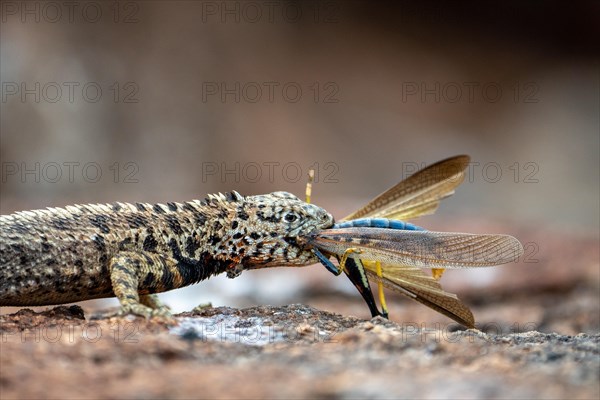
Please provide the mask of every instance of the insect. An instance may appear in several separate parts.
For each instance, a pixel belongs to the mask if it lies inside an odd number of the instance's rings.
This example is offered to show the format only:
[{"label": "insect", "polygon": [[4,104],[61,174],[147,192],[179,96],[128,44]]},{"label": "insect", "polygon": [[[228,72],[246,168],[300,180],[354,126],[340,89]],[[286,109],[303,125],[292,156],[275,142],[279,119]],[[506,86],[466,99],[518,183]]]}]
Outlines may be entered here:
[{"label": "insect", "polygon": [[[319,230],[303,238],[326,268],[336,276],[344,272],[358,290],[369,308],[372,316],[389,317],[383,290],[384,286],[401,293],[449,317],[467,327],[474,328],[473,313],[454,294],[444,291],[438,281],[446,268],[467,268],[497,265],[515,261],[523,252],[523,247],[517,239],[509,235],[432,232],[413,224],[402,221],[433,213],[438,208],[440,201],[454,193],[454,189],[463,181],[470,158],[464,155],[443,160],[417,172],[381,194],[363,207],[346,217],[329,229]],[[368,281],[376,282],[382,311],[378,309]],[[432,268],[431,276],[422,271],[423,268]],[[307,203],[310,199],[311,184],[307,188]],[[329,260],[331,256],[338,260],[338,267]]]}]

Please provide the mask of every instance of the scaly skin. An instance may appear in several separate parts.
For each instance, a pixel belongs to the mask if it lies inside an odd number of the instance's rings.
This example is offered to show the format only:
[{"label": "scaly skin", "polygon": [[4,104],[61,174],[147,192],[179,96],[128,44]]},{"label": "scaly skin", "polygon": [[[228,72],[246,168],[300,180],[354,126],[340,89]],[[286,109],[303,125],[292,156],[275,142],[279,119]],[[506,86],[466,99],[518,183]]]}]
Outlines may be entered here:
[{"label": "scaly skin", "polygon": [[297,241],[298,237],[333,226],[333,217],[323,209],[305,202],[286,192],[244,197],[233,191],[224,195],[211,195],[203,201],[161,204],[125,203],[82,205],[22,212],[0,216],[0,306],[35,306],[67,303],[116,296],[121,304],[121,314],[134,314],[147,317],[168,315],[168,309],[160,304],[154,294],[190,285],[224,272],[232,279],[244,270],[273,267],[296,267],[319,263],[314,253]]}]

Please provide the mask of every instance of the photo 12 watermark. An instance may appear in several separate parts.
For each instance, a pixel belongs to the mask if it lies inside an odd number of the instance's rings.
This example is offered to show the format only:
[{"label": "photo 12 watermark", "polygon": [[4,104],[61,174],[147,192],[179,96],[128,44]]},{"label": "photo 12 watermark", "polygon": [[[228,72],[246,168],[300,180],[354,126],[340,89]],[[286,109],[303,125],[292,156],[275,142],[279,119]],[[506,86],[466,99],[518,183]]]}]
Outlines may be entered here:
[{"label": "photo 12 watermark", "polygon": [[444,244],[427,246],[424,248],[421,242],[417,241],[413,242],[409,241],[403,242],[403,246],[402,250],[407,254],[420,257],[422,259],[427,259],[432,257],[438,260],[448,260],[454,263],[463,263],[461,262],[473,263],[479,266],[484,266],[499,265],[498,260],[503,260],[503,264],[514,263],[539,263],[537,256],[540,250],[539,244],[533,241],[522,243],[523,249],[523,253],[518,247],[506,247],[506,243],[490,244],[482,246],[485,235],[472,234],[479,237],[473,243],[463,240],[459,248],[455,246],[448,246]]},{"label": "photo 12 watermark", "polygon": [[476,324],[476,329],[482,332],[468,331],[464,331],[455,323],[444,324],[440,323],[412,322],[401,322],[399,331],[402,343],[411,340],[416,340],[423,343],[432,342],[443,343],[441,342],[454,343],[464,340],[463,339],[471,343],[478,339],[482,339],[486,341],[493,340],[495,336],[499,336],[508,334],[533,331],[537,329],[538,324],[531,322],[522,322],[504,323],[488,322],[481,324]]},{"label": "photo 12 watermark", "polygon": [[202,83],[202,103],[214,102],[227,103],[274,103],[278,102],[293,103],[304,101],[316,103],[323,103],[327,104],[340,102],[339,96],[340,88],[338,84],[332,81],[303,83],[292,81],[281,82],[275,81],[268,81],[258,82],[254,81],[246,82],[234,81],[230,82],[218,81],[206,81]]},{"label": "photo 12 watermark", "polygon": [[[488,183],[497,183],[504,180],[519,184],[536,184],[540,182],[539,177],[540,165],[534,161],[515,161],[509,164],[504,162],[490,161],[470,161],[466,166],[464,181],[470,183],[481,181]],[[422,162],[406,161],[401,163],[401,174],[403,180],[420,170],[427,167],[428,163]],[[437,173],[435,167],[429,172],[433,175],[438,173],[442,176],[446,176],[447,172],[444,166],[441,166]],[[462,177],[458,176],[454,179],[462,179]]]},{"label": "photo 12 watermark", "polygon": [[77,324],[57,323],[51,323],[39,325],[32,328],[14,332],[4,331],[0,332],[0,343],[6,343],[15,339],[22,343],[38,343],[42,342],[53,343],[75,343],[79,341],[90,343],[95,343],[104,338],[110,338],[116,343],[121,343],[136,344],[140,342],[141,335],[140,333],[139,324],[125,320],[117,322],[119,323],[101,324],[93,321],[88,323]]},{"label": "photo 12 watermark", "polygon": [[301,2],[289,1],[282,2],[278,1],[201,1],[201,23],[235,24],[249,24],[266,23],[270,24],[281,23],[292,23],[309,22],[315,24],[331,24],[340,22],[341,3],[337,1],[305,1]]},{"label": "photo 12 watermark", "polygon": [[140,22],[140,8],[141,2],[135,1],[69,1],[1,1],[0,6],[2,23],[16,22],[21,23],[46,23],[50,24],[63,23],[74,24],[79,23],[94,24],[108,21],[114,23],[132,24]]},{"label": "photo 12 watermark", "polygon": [[401,101],[404,103],[412,102],[427,103],[443,103],[447,104],[462,103],[497,103],[504,99],[507,99],[515,103],[539,103],[539,96],[540,86],[535,82],[516,82],[511,85],[507,86],[497,82],[442,82],[408,81],[401,84]]},{"label": "photo 12 watermark", "polygon": [[73,103],[77,102],[94,103],[98,103],[104,99],[116,103],[139,103],[139,93],[140,89],[138,84],[132,81],[120,82],[116,81],[109,84],[103,84],[96,82],[80,82],[74,81],[52,82],[29,82],[3,81],[1,84],[1,102],[5,103],[13,101],[18,101],[24,103]]},{"label": "photo 12 watermark", "polygon": [[73,184],[82,182],[94,184],[107,179],[114,183],[139,183],[138,173],[140,169],[138,164],[132,161],[122,162],[115,162],[109,165],[104,165],[98,162],[92,161],[85,162],[75,161],[20,162],[10,161],[0,163],[1,169],[1,180],[2,184],[11,183],[53,183],[51,184],[64,183]]},{"label": "photo 12 watermark", "polygon": [[276,182],[297,183],[308,179],[308,174],[310,170],[314,171],[313,183],[329,183],[327,184],[339,183],[338,174],[340,170],[338,163],[329,161],[321,163],[315,162],[309,165],[305,166],[298,162],[293,161],[283,162],[276,161],[248,162],[220,162],[213,161],[209,162],[203,162],[201,168],[202,184],[212,180],[222,183],[238,183],[243,182],[250,183],[267,182],[271,184]]},{"label": "photo 12 watermark", "polygon": [[[169,333],[174,336],[190,342],[223,342],[259,346],[276,343],[339,343],[339,336],[346,330],[339,328],[324,327],[322,323],[297,322],[265,323],[258,317],[245,318],[218,316],[213,318],[197,317],[178,318],[178,325],[170,328]],[[99,321],[85,322],[80,324],[54,323],[43,324],[32,328],[18,331],[0,331],[0,345],[11,342],[26,343],[95,343],[103,339],[123,344],[132,345],[143,344],[145,334],[137,322],[125,319],[105,324]],[[508,334],[533,331],[537,330],[537,324],[533,322],[515,322],[511,324],[489,322],[477,325],[478,331],[465,331],[456,323],[401,322],[392,332],[397,336],[398,343],[418,342],[423,343],[454,343],[465,341],[472,343],[478,340],[493,341],[494,337]]]}]

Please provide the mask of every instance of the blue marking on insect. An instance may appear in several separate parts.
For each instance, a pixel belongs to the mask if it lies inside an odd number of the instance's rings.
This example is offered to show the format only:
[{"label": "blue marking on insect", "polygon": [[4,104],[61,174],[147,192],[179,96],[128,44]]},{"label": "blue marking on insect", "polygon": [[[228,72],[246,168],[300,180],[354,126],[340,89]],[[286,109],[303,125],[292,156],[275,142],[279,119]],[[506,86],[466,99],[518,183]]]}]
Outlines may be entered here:
[{"label": "blue marking on insect", "polygon": [[413,224],[406,222],[398,220],[394,220],[385,218],[361,218],[358,219],[337,223],[331,228],[336,229],[358,227],[383,228],[398,230],[421,231],[425,231],[425,229]]}]

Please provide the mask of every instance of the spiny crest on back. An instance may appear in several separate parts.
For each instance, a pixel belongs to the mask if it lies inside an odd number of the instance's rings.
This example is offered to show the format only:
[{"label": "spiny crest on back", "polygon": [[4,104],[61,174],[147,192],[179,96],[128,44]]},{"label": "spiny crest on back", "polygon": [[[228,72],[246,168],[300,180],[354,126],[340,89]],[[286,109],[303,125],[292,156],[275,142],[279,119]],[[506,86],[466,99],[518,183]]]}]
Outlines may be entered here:
[{"label": "spiny crest on back", "polygon": [[42,209],[22,211],[18,211],[13,214],[0,216],[0,221],[3,223],[9,223],[24,222],[37,223],[41,220],[45,220],[53,218],[61,218],[72,219],[84,214],[89,214],[110,213],[112,208],[110,204],[94,204],[90,205],[70,205],[63,208],[59,207],[47,207],[46,209]]},{"label": "spiny crest on back", "polygon": [[219,192],[218,194],[208,194],[206,198],[199,203],[204,205],[209,204],[215,204],[224,203],[239,202],[244,200],[244,197],[235,191],[230,192],[226,192],[225,194]]}]

